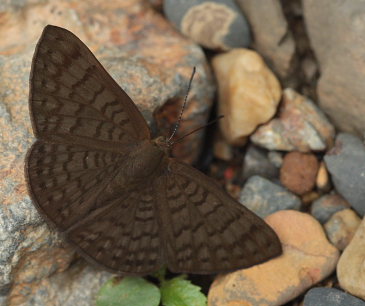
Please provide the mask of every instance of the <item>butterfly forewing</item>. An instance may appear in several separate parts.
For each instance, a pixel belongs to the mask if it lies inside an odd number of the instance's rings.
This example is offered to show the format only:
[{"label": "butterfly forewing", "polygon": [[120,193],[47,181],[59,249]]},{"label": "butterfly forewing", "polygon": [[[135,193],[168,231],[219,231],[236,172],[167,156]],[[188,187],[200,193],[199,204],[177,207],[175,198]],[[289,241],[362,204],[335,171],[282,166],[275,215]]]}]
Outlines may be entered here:
[{"label": "butterfly forewing", "polygon": [[33,60],[30,82],[30,107],[35,133],[38,138],[62,142],[82,144],[98,148],[126,150],[123,145],[150,138],[148,126],[133,102],[128,96],[116,83],[104,69],[91,52],[75,35],[64,29],[48,25],[44,30],[36,49]]},{"label": "butterfly forewing", "polygon": [[197,273],[215,273],[248,267],[262,262],[281,253],[281,245],[275,233],[266,223],[228,195],[212,180],[190,166],[180,163],[170,158],[169,171],[165,176],[160,179],[158,196],[163,218],[162,222],[166,228],[165,235],[168,266],[171,271]]},{"label": "butterfly forewing", "polygon": [[281,246],[276,234],[260,219],[220,189],[213,180],[187,165],[168,158],[162,146],[150,139],[150,132],[147,124],[133,102],[104,69],[85,45],[72,33],[59,27],[47,26],[37,46],[33,60],[30,82],[30,107],[33,129],[38,140],[28,152],[25,169],[30,194],[37,208],[47,221],[62,233],[87,260],[113,272],[142,275],[155,271],[165,264],[174,272],[206,273],[223,272],[256,264],[280,254]]}]

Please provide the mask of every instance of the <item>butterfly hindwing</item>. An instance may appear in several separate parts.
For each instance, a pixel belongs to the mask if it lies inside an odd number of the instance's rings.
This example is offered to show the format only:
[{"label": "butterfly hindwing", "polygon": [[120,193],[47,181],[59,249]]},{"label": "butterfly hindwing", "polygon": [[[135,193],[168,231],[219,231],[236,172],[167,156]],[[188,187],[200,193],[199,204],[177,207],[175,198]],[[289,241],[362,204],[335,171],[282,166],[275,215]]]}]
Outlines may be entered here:
[{"label": "butterfly hindwing", "polygon": [[36,137],[55,142],[84,144],[92,147],[125,150],[125,144],[132,143],[139,140],[150,138],[149,127],[133,102],[106,71],[87,47],[72,33],[64,29],[54,26],[47,26],[44,30],[36,49],[33,59],[30,81],[30,107],[33,126]]},{"label": "butterfly hindwing", "polygon": [[162,212],[165,240],[165,249],[169,269],[176,272],[199,273],[217,273],[251,266],[262,262],[281,253],[281,244],[273,230],[262,220],[231,197],[220,188],[215,181],[193,168],[170,158],[169,170],[167,174],[160,178],[158,197]]},{"label": "butterfly hindwing", "polygon": [[129,191],[121,196],[115,198],[111,208],[101,213],[94,219],[87,220],[72,228],[65,233],[67,240],[74,244],[81,254],[90,261],[104,268],[113,272],[134,275],[144,275],[158,270],[163,264],[163,259],[162,255],[163,249],[160,234],[156,209],[156,202],[152,187],[143,186]]}]

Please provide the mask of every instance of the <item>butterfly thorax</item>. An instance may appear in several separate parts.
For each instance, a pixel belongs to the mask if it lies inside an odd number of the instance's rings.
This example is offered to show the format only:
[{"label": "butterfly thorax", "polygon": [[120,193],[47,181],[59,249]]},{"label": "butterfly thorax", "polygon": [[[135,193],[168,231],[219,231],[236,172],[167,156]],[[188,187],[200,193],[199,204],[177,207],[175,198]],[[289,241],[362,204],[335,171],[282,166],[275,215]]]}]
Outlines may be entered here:
[{"label": "butterfly thorax", "polygon": [[168,160],[168,155],[166,149],[162,146],[155,140],[144,140],[139,143],[135,147],[129,154],[128,163],[125,167],[125,169],[127,172],[127,176],[132,179],[137,179],[137,180],[161,174],[161,172],[166,168]]}]

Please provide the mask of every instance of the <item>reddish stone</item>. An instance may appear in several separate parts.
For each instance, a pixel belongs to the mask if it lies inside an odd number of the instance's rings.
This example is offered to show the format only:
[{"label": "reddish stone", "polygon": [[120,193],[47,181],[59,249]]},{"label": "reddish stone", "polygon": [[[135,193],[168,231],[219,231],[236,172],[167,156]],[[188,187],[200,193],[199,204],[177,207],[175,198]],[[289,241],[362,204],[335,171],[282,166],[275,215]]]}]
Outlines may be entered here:
[{"label": "reddish stone", "polygon": [[315,184],[317,172],[319,167],[319,163],[315,155],[306,153],[297,152],[295,151],[287,154],[284,158],[282,167],[280,171],[280,179],[282,184],[291,191],[299,195],[302,195],[312,190]]}]

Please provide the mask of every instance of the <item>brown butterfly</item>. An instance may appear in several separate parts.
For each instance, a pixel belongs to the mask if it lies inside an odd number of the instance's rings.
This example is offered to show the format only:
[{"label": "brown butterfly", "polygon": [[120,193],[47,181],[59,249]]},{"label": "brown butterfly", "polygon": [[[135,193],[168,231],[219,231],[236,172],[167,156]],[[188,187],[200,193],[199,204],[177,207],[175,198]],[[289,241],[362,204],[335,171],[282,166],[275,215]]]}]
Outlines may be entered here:
[{"label": "brown butterfly", "polygon": [[190,166],[169,157],[170,143],[162,137],[151,139],[149,127],[134,103],[105,70],[87,47],[71,32],[57,26],[46,26],[36,48],[31,68],[29,104],[33,130],[37,140],[28,152],[25,170],[30,195],[36,207],[50,225],[57,229],[76,249],[87,260],[115,273],[142,275],[158,270],[164,264],[172,271],[203,274],[223,272],[255,265],[280,254],[282,250],[278,237],[266,223],[231,197],[218,186],[216,182]]}]

